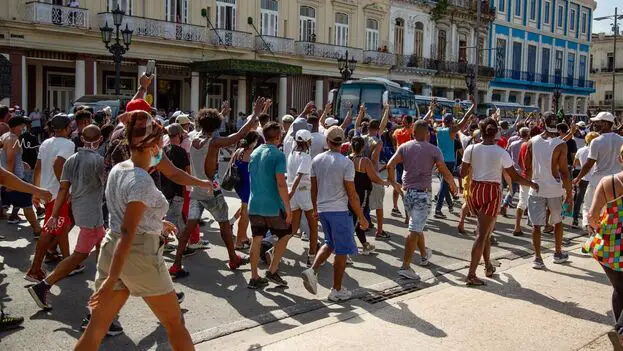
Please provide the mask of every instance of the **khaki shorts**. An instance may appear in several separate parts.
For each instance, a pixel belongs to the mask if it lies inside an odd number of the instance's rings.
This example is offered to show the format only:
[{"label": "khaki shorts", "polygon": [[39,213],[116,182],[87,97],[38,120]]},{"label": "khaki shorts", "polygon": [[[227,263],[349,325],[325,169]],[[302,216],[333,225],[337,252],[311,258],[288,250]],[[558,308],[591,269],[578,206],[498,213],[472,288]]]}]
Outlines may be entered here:
[{"label": "khaki shorts", "polygon": [[385,187],[382,185],[375,183],[373,183],[373,187],[370,194],[369,203],[369,208],[373,211],[379,209],[383,209],[383,203],[385,192]]},{"label": "khaki shorts", "polygon": [[[120,277],[113,290],[122,290],[127,289],[132,296],[142,297],[159,296],[167,294],[174,291],[173,283],[167,269],[163,256],[164,245],[159,235],[141,233],[136,235],[128,256],[121,272]],[[120,234],[109,232],[103,240],[97,265],[97,270],[95,283],[96,292],[99,288],[108,277],[115,247],[120,238]]]}]

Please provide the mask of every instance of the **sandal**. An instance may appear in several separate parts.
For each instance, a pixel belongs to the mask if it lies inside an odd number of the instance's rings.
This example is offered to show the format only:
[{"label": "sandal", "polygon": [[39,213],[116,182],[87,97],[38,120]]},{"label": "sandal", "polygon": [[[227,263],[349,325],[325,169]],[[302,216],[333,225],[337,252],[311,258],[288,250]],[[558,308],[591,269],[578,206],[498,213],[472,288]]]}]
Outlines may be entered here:
[{"label": "sandal", "polygon": [[469,286],[482,286],[486,285],[486,283],[475,276],[470,277],[468,276],[466,280],[466,285]]},{"label": "sandal", "polygon": [[487,278],[491,278],[496,271],[496,267],[492,265],[485,267],[485,275]]}]

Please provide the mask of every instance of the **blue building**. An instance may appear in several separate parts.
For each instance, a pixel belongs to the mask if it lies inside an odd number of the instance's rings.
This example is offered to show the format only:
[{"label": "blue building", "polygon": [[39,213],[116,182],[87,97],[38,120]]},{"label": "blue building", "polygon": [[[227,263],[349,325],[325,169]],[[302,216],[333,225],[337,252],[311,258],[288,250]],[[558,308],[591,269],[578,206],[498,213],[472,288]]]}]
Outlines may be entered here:
[{"label": "blue building", "polygon": [[564,108],[565,113],[585,113],[588,105],[588,96],[595,91],[594,83],[589,80],[591,28],[592,17],[597,3],[591,0],[491,0],[497,11],[496,17],[489,31],[489,46],[488,61],[490,66],[495,68],[495,77],[490,83],[488,93],[488,101],[514,102],[539,106],[543,111],[555,109],[555,97],[560,96],[558,103],[559,108]]}]

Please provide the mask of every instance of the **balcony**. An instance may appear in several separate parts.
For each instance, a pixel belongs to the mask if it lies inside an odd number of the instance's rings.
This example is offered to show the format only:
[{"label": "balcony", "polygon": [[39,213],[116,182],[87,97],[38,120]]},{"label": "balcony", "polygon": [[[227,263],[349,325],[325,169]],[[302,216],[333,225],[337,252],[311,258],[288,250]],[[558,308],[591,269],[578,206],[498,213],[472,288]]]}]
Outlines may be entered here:
[{"label": "balcony", "polygon": [[295,46],[296,54],[304,56],[317,57],[315,58],[337,59],[345,55],[347,50],[349,53],[349,58],[352,57],[357,61],[362,62],[363,56],[363,50],[360,49],[314,42],[308,42],[296,41]]},{"label": "balcony", "polygon": [[[474,71],[476,66],[465,62],[456,62],[426,58],[413,55],[398,55],[394,68],[417,68],[437,71],[439,73],[464,75]],[[484,66],[478,66],[478,75],[481,77],[486,77],[490,78],[495,76],[495,72],[492,67]]]},{"label": "balcony", "polygon": [[396,64],[396,55],[387,52],[373,51],[363,51],[363,63],[370,64],[383,65],[387,65],[392,66]]},{"label": "balcony", "polygon": [[289,38],[270,36],[255,36],[255,48],[258,53],[268,53],[291,54],[295,54],[295,49],[294,40]]},{"label": "balcony", "polygon": [[46,3],[33,1],[26,3],[26,20],[34,23],[51,24],[63,27],[73,27],[77,28],[88,29],[89,25],[89,12],[87,9],[53,5]]},{"label": "balcony", "polygon": [[476,7],[478,2],[482,3],[481,4],[481,14],[484,16],[491,16],[495,15],[496,11],[495,7],[490,5],[489,1],[471,0],[449,0],[447,5],[449,5],[471,11],[475,14],[477,9]]},{"label": "balcony", "polygon": [[[134,35],[139,36],[173,40],[179,40],[197,42],[207,42],[208,37],[206,28],[201,26],[192,25],[145,18],[125,15],[122,26],[124,29],[126,22],[129,29],[134,31]],[[98,13],[98,18],[99,26],[103,26],[107,21],[109,26],[113,25],[112,13]]]},{"label": "balcony", "polygon": [[235,48],[249,49],[252,50],[254,49],[254,41],[253,36],[251,33],[239,31],[223,29],[217,29],[209,31],[209,39],[210,43],[216,46],[223,46]]},{"label": "balcony", "polygon": [[540,83],[552,86],[558,86],[572,88],[579,88],[594,89],[594,81],[583,79],[576,79],[572,77],[563,77],[560,75],[551,75],[531,72],[503,69],[495,70],[495,77],[498,78],[514,80],[518,81]]}]

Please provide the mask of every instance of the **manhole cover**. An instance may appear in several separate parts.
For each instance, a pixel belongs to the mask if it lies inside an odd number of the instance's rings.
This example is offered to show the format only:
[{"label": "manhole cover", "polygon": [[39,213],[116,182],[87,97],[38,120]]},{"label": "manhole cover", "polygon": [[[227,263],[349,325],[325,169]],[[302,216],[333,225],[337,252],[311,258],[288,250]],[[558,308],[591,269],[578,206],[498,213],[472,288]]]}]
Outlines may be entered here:
[{"label": "manhole cover", "polygon": [[409,285],[407,286],[397,286],[392,288],[377,292],[370,292],[360,299],[371,304],[375,304],[396,297],[402,296],[420,289],[420,288],[415,285]]}]

